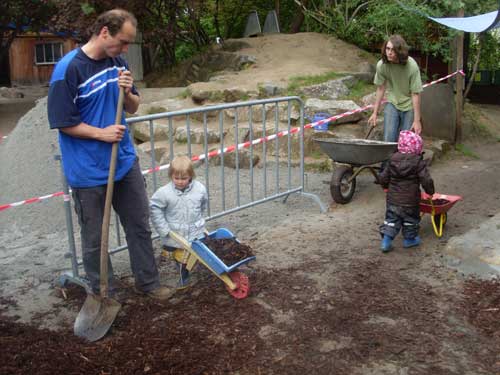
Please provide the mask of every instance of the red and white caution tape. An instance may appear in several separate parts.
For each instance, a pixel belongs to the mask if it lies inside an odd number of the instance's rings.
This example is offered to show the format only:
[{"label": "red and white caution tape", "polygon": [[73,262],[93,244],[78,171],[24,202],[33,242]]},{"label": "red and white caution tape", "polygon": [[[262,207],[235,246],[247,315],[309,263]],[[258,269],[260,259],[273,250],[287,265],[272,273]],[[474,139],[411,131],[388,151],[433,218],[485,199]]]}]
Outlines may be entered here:
[{"label": "red and white caution tape", "polygon": [[23,205],[31,203],[40,202],[42,201],[50,198],[64,195],[64,194],[61,190],[60,192],[54,193],[52,194],[39,197],[27,199],[25,200],[9,204],[4,205],[0,205],[0,211],[6,210],[6,209]]},{"label": "red and white caution tape", "polygon": [[[290,131],[286,130],[264,137],[242,143],[229,146],[222,149],[215,150],[208,153],[195,156],[192,157],[192,161],[199,161],[207,159],[223,154],[229,153],[255,145],[271,141],[289,134],[295,134],[300,132],[300,127],[290,128]],[[303,129],[308,129],[346,117],[356,113],[362,112],[374,107],[372,105],[368,105],[363,107],[324,119],[311,123],[305,124]],[[36,198],[32,198],[10,204],[0,205],[0,211],[6,210],[6,209],[23,205],[42,201],[53,197],[65,195],[62,191]],[[430,83],[423,85],[424,88],[445,80],[457,74],[465,75],[461,69],[457,71]],[[169,168],[170,164],[159,166],[142,171],[143,176],[144,175],[148,174]],[[67,200],[68,196],[65,196],[65,200]]]}]

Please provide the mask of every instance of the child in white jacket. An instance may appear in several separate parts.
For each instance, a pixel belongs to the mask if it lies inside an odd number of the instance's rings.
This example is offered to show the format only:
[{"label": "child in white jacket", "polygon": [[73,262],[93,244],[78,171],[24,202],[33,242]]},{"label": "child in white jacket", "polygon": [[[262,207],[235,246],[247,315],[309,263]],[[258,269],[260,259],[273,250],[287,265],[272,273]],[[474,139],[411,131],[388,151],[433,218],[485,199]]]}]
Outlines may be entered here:
[{"label": "child in white jacket", "polygon": [[203,215],[207,205],[208,199],[206,188],[201,182],[195,180],[195,175],[192,162],[187,156],[178,156],[173,159],[170,165],[169,172],[170,182],[156,191],[150,201],[150,207],[152,223],[161,238],[163,248],[172,253],[179,266],[180,272],[179,288],[188,286],[189,273],[178,254],[183,254],[183,251],[177,251],[181,246],[168,235],[170,231],[176,232],[190,242],[204,236],[205,222]]}]

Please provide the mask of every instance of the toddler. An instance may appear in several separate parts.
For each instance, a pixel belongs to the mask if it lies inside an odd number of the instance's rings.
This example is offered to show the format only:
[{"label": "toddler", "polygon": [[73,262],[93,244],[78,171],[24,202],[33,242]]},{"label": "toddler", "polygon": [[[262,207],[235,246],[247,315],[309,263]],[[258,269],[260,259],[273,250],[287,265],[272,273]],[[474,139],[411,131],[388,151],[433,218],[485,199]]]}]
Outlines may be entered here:
[{"label": "toddler", "polygon": [[427,164],[423,159],[422,152],[423,142],[421,137],[411,131],[406,130],[400,132],[398,142],[398,152],[394,153],[379,176],[379,180],[383,188],[388,189],[384,224],[379,228],[382,238],[381,249],[383,253],[392,250],[392,242],[402,227],[403,241],[403,246],[407,248],[420,245],[421,241],[418,235],[420,219],[420,184],[428,195],[434,194],[434,184],[427,168]]},{"label": "toddler", "polygon": [[162,241],[163,249],[171,253],[178,266],[180,276],[178,288],[188,287],[189,279],[189,273],[186,268],[183,249],[178,249],[179,244],[168,236],[170,231],[176,232],[190,242],[198,238],[203,237],[205,229],[205,221],[203,216],[208,200],[206,188],[201,182],[195,180],[195,175],[192,162],[187,156],[178,156],[171,161],[168,175],[171,181],[154,193],[150,201],[151,220]]}]

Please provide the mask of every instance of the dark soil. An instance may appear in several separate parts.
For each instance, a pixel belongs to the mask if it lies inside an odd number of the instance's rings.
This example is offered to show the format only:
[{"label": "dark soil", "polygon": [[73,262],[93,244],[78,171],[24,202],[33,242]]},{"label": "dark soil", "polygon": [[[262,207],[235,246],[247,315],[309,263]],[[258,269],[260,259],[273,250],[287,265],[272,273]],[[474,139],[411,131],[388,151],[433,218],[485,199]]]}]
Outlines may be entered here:
[{"label": "dark soil", "polygon": [[[445,199],[433,199],[432,201],[432,205],[437,206],[443,206],[451,202]],[[421,204],[422,203],[426,205],[429,205],[429,200],[421,200]]]},{"label": "dark soil", "polygon": [[249,257],[254,256],[252,249],[247,245],[241,243],[233,239],[214,239],[209,237],[203,240],[203,241],[208,248],[220,259],[221,259],[226,266],[230,266],[244,259]]}]

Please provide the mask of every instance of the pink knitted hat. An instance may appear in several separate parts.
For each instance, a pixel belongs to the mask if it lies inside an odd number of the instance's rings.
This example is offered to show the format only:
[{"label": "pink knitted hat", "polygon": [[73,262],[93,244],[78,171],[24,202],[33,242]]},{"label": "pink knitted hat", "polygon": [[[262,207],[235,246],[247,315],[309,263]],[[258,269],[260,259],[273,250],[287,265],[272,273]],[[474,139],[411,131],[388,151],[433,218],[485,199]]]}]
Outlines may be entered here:
[{"label": "pink knitted hat", "polygon": [[411,131],[405,130],[400,132],[399,136],[398,145],[398,151],[404,154],[408,154],[410,153],[420,155],[422,152],[423,142],[421,137],[417,134]]}]

